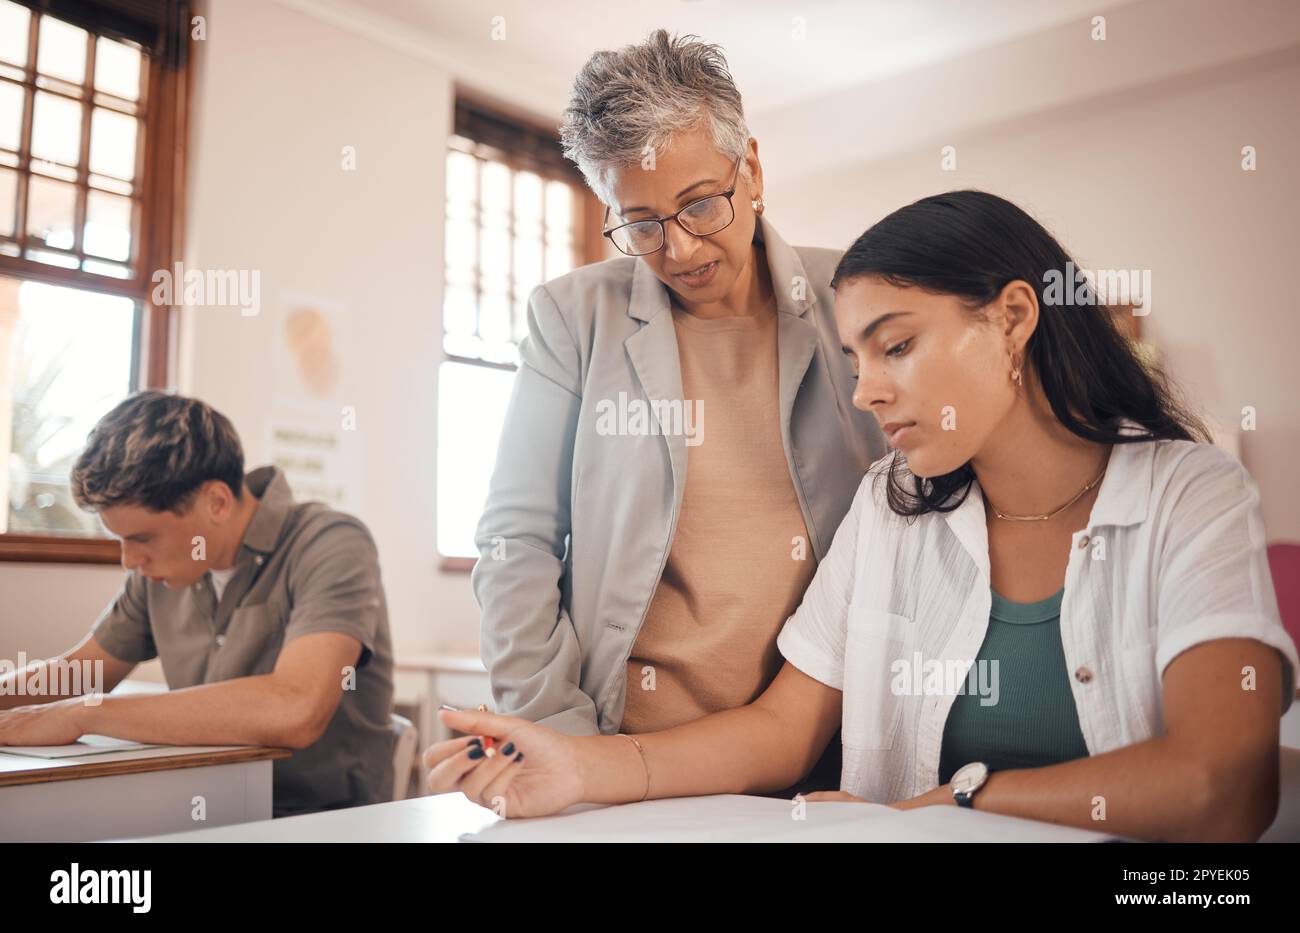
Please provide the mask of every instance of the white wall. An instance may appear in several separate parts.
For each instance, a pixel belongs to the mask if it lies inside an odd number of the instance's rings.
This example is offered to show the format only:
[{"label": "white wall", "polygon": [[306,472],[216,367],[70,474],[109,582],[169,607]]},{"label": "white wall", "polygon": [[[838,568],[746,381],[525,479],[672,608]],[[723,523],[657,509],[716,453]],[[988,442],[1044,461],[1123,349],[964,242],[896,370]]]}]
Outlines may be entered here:
[{"label": "white wall", "polygon": [[[864,115],[909,110],[898,132],[908,143],[901,152],[876,140],[883,157],[844,162],[837,146],[816,145],[815,172],[790,156],[791,135],[808,121],[806,109],[762,116],[752,127],[763,152],[765,136],[780,140],[774,162],[765,162],[770,214],[789,241],[844,248],[873,222],[917,198],[948,190],[976,187],[1010,198],[1038,218],[1088,267],[1152,270],[1153,313],[1143,319],[1144,337],[1156,345],[1173,376],[1207,415],[1236,426],[1247,404],[1258,410],[1258,429],[1241,435],[1241,456],[1261,488],[1268,538],[1300,540],[1300,488],[1295,479],[1300,449],[1300,324],[1291,281],[1300,234],[1300,35],[1294,15],[1266,37],[1255,26],[1249,41],[1283,47],[1231,61],[1203,59],[1233,46],[1232,40],[1213,45],[1218,23],[1206,19],[1184,45],[1170,45],[1159,29],[1186,30],[1167,3],[1153,3],[1109,16],[1111,37],[1123,43],[1116,58],[1087,61],[1103,53],[1071,26],[858,90]],[[846,141],[890,135],[893,124],[857,125],[847,97],[839,99]],[[1052,91],[1033,90],[1043,107],[1029,113],[998,96],[1011,88],[1036,82]],[[1092,71],[1130,71],[1124,91],[1114,92],[1115,75],[1095,83],[1106,93],[1080,97]],[[1258,170],[1241,171],[1241,148],[1249,144],[1258,150]],[[941,146],[956,146],[957,171],[941,170]],[[911,88],[930,89],[932,97],[897,99]],[[979,101],[985,105],[985,122],[968,119]],[[1148,7],[1161,7],[1169,16],[1151,16]],[[838,136],[839,129],[823,131],[822,141]],[[1225,22],[1222,33],[1245,27]]]},{"label": "white wall", "polygon": [[[440,358],[443,162],[453,99],[450,76],[434,65],[273,3],[221,0],[212,13],[199,109],[190,218],[193,248],[187,264],[205,268],[260,269],[263,313],[246,318],[237,311],[196,310],[185,323],[191,361],[184,387],[231,416],[243,436],[250,465],[267,461],[267,408],[274,391],[273,356],[277,304],[287,295],[316,295],[344,310],[339,338],[342,403],[355,407],[358,431],[343,436],[361,448],[363,491],[357,510],[378,541],[397,650],[427,650],[452,642],[477,642],[477,616],[465,575],[438,572],[434,521],[437,364]],[[343,146],[356,147],[357,170],[342,170]]]}]

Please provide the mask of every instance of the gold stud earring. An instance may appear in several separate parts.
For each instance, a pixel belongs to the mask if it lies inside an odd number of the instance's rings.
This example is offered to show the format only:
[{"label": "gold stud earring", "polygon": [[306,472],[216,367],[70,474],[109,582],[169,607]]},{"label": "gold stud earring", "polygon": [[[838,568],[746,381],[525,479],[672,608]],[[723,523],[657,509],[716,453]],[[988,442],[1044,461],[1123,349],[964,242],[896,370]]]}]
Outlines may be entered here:
[{"label": "gold stud earring", "polygon": [[762,214],[765,207],[764,201],[761,195],[751,201],[751,205],[754,211],[758,214]]}]

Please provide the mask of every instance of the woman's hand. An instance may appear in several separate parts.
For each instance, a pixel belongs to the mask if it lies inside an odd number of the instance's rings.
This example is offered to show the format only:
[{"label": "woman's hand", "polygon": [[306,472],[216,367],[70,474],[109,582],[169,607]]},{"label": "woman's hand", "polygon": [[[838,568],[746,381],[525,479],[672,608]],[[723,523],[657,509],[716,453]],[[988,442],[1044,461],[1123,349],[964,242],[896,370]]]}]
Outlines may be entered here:
[{"label": "woman's hand", "polygon": [[[434,793],[461,792],[469,799],[505,818],[535,817],[557,813],[582,800],[582,789],[574,738],[524,719],[479,712],[443,710],[438,711],[444,725],[471,735],[437,743],[425,750],[423,760],[429,770],[428,787]],[[482,738],[492,738],[495,754],[489,756],[484,750]]]}]

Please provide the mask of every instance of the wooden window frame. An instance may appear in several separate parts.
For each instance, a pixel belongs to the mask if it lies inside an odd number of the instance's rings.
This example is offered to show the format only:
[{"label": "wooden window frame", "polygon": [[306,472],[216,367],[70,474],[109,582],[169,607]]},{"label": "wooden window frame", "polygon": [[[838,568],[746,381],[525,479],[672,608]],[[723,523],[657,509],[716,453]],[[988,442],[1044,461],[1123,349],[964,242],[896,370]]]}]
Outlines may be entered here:
[{"label": "wooden window frame", "polygon": [[[513,171],[527,171],[538,175],[545,181],[561,181],[574,185],[575,219],[574,268],[602,260],[608,255],[602,231],[604,208],[587,186],[576,166],[571,163],[539,156],[535,148],[540,140],[555,135],[555,130],[527,116],[505,109],[470,92],[458,89],[455,95],[457,112],[453,133],[471,140],[476,148]],[[448,353],[442,345],[440,332],[440,366],[445,361],[509,371],[518,369],[514,364],[481,360]],[[439,570],[457,573],[471,573],[478,558],[439,555]],[[460,128],[477,120],[484,123],[482,134]],[[511,126],[518,130],[512,145]]]},{"label": "wooden window frame", "polygon": [[[187,38],[182,43],[162,43],[158,50],[144,49],[145,84],[140,105],[140,117],[144,127],[143,146],[137,146],[137,177],[141,182],[140,209],[132,240],[139,244],[134,278],[121,279],[45,264],[18,256],[0,255],[0,276],[89,290],[132,298],[140,308],[133,390],[168,387],[174,366],[177,331],[175,307],[153,302],[152,271],[172,268],[183,252],[189,124],[197,42]],[[121,559],[120,541],[110,538],[1,533],[0,562],[119,564]],[[204,12],[198,0],[169,5],[169,34],[188,37],[189,17]],[[34,91],[26,96],[18,171],[31,171],[30,136]],[[37,29],[30,29],[26,84],[35,87]],[[87,81],[92,81],[94,37],[106,34],[88,28],[91,52],[87,64]],[[88,179],[89,165],[84,163],[78,167],[78,183]],[[83,112],[83,154],[90,122]],[[15,230],[20,244],[27,239],[27,230]]]}]

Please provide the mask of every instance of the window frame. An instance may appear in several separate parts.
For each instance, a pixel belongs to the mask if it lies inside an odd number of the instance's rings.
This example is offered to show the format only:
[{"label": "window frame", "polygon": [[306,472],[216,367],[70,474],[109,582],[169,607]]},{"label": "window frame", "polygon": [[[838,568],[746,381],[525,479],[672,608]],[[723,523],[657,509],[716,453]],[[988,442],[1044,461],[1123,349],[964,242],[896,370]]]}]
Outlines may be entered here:
[{"label": "window frame", "polygon": [[[451,136],[469,140],[473,145],[473,156],[501,163],[513,172],[532,172],[546,181],[562,181],[572,186],[574,202],[573,268],[602,260],[609,255],[602,229],[604,207],[587,186],[577,167],[566,161],[536,157],[539,141],[555,139],[556,153],[559,145],[555,129],[527,116],[506,112],[459,88],[455,96],[455,116]],[[439,328],[439,369],[448,362],[514,372],[516,364],[484,360],[448,353],[442,343],[446,324]],[[439,571],[467,574],[472,571],[479,558],[443,555],[439,550]],[[481,120],[487,123],[488,133],[475,133],[475,123]],[[443,258],[443,298],[446,290],[446,263]],[[453,148],[450,136],[442,157]],[[434,444],[441,443],[441,425]],[[446,200],[444,195],[443,214],[445,222]]]},{"label": "window frame", "polygon": [[[136,301],[138,318],[132,391],[168,387],[175,365],[178,330],[176,307],[153,302],[153,270],[172,268],[183,252],[189,119],[197,44],[189,35],[189,17],[203,12],[197,1],[173,6],[172,41],[162,40],[155,49],[141,48],[145,79],[139,107],[143,132],[137,147],[138,181],[140,185],[139,220],[133,235],[138,243],[134,278],[122,279],[46,264],[19,256],[0,255],[0,276],[128,297]],[[0,562],[120,564],[121,548],[118,539],[52,535],[0,533]],[[39,18],[60,16],[32,9],[33,24],[28,37],[28,59],[24,82],[30,89],[35,87]],[[26,94],[18,171],[30,173],[33,92]],[[111,31],[73,22],[89,33],[88,80],[92,80],[93,52],[98,36],[117,38]],[[88,120],[83,116],[83,137],[90,131]],[[79,178],[90,170],[87,164],[78,168]],[[15,230],[21,242],[27,235],[25,230]]]}]

